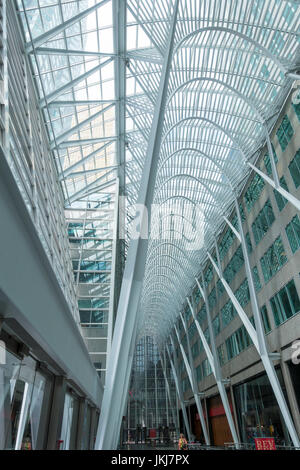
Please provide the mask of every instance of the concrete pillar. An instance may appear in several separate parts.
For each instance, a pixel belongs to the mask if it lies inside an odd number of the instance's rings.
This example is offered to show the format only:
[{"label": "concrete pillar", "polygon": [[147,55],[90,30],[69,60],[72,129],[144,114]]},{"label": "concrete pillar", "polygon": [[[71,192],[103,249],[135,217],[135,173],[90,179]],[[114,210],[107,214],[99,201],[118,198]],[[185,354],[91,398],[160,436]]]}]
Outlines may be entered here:
[{"label": "concrete pillar", "polygon": [[47,443],[47,450],[53,450],[57,449],[58,441],[60,438],[63,416],[65,398],[66,390],[66,378],[58,375],[55,379],[53,395],[50,417],[49,429]]}]

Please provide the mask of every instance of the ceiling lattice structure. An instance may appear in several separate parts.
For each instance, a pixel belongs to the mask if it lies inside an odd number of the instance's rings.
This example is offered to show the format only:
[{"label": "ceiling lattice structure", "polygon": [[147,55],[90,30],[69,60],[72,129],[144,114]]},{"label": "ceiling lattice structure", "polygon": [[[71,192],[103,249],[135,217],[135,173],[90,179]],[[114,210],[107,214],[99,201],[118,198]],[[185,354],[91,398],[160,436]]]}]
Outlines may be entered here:
[{"label": "ceiling lattice structure", "polygon": [[[214,239],[224,225],[223,215],[228,216],[232,209],[235,193],[239,193],[250,171],[249,162],[254,164],[266,141],[266,129],[270,132],[294,81],[287,74],[299,70],[299,31],[300,5],[297,1],[267,0],[180,0],[178,9],[161,148],[154,195],[154,201],[162,215],[154,214],[151,228],[155,235],[149,242],[146,269],[140,306],[140,331],[163,340],[183,305],[185,298],[207,257],[206,250],[211,249]],[[128,201],[128,223],[138,195],[159,87],[175,0],[127,0],[127,18],[120,14],[121,1],[69,0],[18,0],[27,39],[27,50],[31,55],[50,136],[51,145],[60,175],[67,205],[83,196],[111,186],[118,176]],[[127,43],[120,33],[126,28]],[[131,236],[128,226],[127,244]]]}]

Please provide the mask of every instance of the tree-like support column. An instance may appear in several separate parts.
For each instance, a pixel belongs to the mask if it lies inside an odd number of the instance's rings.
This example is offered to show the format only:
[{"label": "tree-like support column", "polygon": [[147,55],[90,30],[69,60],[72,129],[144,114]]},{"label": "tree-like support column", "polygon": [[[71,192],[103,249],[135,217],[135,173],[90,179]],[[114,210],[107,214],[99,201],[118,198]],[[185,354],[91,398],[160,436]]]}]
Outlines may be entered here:
[{"label": "tree-like support column", "polygon": [[[148,243],[147,238],[133,237],[130,242],[122,283],[110,356],[107,366],[106,381],[95,447],[97,449],[115,449],[117,445],[117,437],[119,433],[115,431],[120,427],[124,405],[123,396],[128,385],[131,368],[128,367],[128,363],[132,341],[135,343],[138,323],[138,308],[144,275]],[[140,234],[145,233],[145,213],[141,218],[139,213],[142,207],[150,208],[153,198],[159,154],[161,144],[164,116],[171,65],[178,6],[179,1],[176,0],[171,21],[169,36],[165,54],[154,114],[151,129],[137,204],[136,218],[141,220]]]},{"label": "tree-like support column", "polygon": [[[207,318],[211,344],[212,350],[210,348],[205,337],[201,327],[197,319],[193,308],[191,302],[187,297],[187,301],[193,317],[201,340],[217,384],[218,388],[225,412],[234,443],[238,446],[238,438],[230,408],[223,380],[217,352],[215,342],[213,330],[211,321],[208,301],[205,287],[202,288],[197,278],[196,280],[197,284],[205,303],[207,314]],[[204,287],[203,272],[202,274],[202,282]]]},{"label": "tree-like support column", "polygon": [[176,334],[180,348],[184,361],[184,362],[191,386],[193,393],[202,428],[203,433],[206,445],[210,445],[210,440],[205,421],[199,392],[198,390],[197,381],[195,375],[195,370],[193,366],[193,362],[192,355],[188,333],[186,323],[183,318],[182,314],[180,314],[181,319],[186,334],[189,359],[189,361],[187,357],[180,338],[179,333],[177,329],[176,324],[174,325]]},{"label": "tree-like support column", "polygon": [[191,434],[189,422],[187,415],[186,410],[184,403],[184,400],[183,393],[180,381],[178,375],[178,367],[176,355],[175,350],[174,351],[174,359],[176,366],[176,368],[174,364],[167,344],[166,349],[168,354],[171,367],[175,383],[177,393],[179,401],[181,406],[184,424],[187,432],[189,442],[190,440],[191,442]]}]

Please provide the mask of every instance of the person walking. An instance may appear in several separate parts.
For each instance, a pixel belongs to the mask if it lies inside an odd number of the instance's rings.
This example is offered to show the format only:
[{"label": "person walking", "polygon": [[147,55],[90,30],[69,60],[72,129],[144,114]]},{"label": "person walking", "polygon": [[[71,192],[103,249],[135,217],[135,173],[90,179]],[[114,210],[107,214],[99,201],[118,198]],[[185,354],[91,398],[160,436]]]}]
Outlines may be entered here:
[{"label": "person walking", "polygon": [[187,440],[186,440],[185,436],[181,433],[179,438],[178,445],[178,450],[188,450]]}]

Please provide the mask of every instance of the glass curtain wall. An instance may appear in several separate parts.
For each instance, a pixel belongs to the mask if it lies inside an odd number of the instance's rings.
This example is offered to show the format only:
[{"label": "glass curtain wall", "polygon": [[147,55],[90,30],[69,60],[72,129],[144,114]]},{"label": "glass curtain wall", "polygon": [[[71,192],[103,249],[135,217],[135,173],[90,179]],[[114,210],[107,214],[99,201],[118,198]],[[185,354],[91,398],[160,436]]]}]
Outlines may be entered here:
[{"label": "glass curtain wall", "polygon": [[82,331],[92,360],[101,378],[105,382],[106,360],[108,344],[111,340],[111,331],[112,327],[111,320],[113,307],[110,303],[112,275],[112,257],[114,241],[114,231],[113,227],[114,217],[115,195],[102,193],[95,196],[95,201],[90,196],[89,200],[79,201],[66,211],[69,238],[80,317]]},{"label": "glass curtain wall", "polygon": [[136,347],[129,391],[127,411],[127,424],[129,433],[128,438],[138,442],[145,439],[149,434],[150,430],[155,430],[156,437],[166,438],[171,437],[177,425],[177,408],[175,384],[171,375],[170,369],[167,366],[166,373],[170,390],[171,404],[168,396],[165,378],[159,354],[158,349],[152,337],[146,336],[139,341]]},{"label": "glass curtain wall", "polygon": [[51,376],[45,375],[37,369],[37,364],[35,360],[28,356],[22,360],[13,354],[7,351],[5,363],[0,363],[0,449],[13,450],[34,450],[43,448],[46,436],[45,432],[49,418],[50,404],[53,382]]},{"label": "glass curtain wall", "polygon": [[[281,414],[267,376],[264,374],[235,387],[234,392],[236,402],[236,406],[242,442],[249,443],[254,445],[256,437],[274,437],[277,445],[291,445],[289,437]],[[277,369],[277,374],[283,391],[285,394],[285,387],[282,375],[281,370]]]}]

